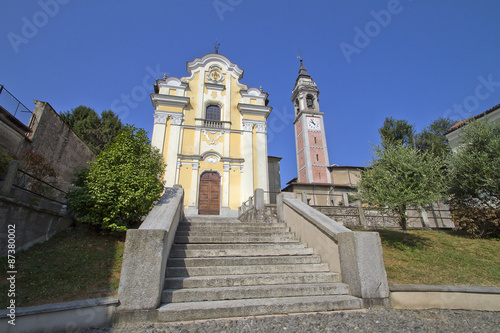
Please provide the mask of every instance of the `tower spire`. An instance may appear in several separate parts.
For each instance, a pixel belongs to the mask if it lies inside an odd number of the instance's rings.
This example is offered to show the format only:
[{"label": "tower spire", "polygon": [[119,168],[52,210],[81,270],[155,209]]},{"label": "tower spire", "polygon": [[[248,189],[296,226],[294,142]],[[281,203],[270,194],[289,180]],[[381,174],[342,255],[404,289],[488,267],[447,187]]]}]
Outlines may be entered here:
[{"label": "tower spire", "polygon": [[299,48],[297,57],[300,61],[299,76],[300,77],[310,77],[310,76],[307,72],[307,70],[303,64],[302,52]]}]

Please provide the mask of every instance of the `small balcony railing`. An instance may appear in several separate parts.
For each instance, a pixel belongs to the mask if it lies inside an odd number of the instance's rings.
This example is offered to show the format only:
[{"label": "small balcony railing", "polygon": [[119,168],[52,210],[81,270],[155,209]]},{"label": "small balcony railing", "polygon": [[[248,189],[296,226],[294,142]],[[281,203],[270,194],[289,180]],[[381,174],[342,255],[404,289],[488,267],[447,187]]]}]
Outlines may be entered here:
[{"label": "small balcony railing", "polygon": [[224,127],[224,122],[215,120],[206,120],[205,118],[204,122],[204,126],[207,127],[221,129]]}]

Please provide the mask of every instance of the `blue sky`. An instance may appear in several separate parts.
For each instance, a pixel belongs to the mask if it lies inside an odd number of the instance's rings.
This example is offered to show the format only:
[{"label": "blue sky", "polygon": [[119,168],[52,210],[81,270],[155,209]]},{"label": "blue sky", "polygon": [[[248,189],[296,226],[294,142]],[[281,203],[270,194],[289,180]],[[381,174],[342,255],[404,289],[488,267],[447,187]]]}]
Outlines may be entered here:
[{"label": "blue sky", "polygon": [[282,185],[297,175],[293,126],[293,108],[290,98],[299,67],[296,51],[301,50],[305,65],[320,89],[320,107],[324,115],[330,162],[340,165],[363,165],[371,159],[370,144],[379,142],[378,130],[387,116],[408,120],[420,130],[439,117],[448,116],[456,120],[480,113],[500,102],[500,0],[467,1],[463,0],[403,0],[257,1],[245,0],[121,1],[42,0],[38,1],[4,0],[0,6],[0,82],[27,106],[33,108],[32,100],[48,101],[57,111],[66,111],[82,104],[93,108],[98,112],[112,108],[125,121],[152,132],[153,108],[149,98],[154,80],[163,76],[187,77],[186,62],[211,52],[216,39],[221,42],[220,52],[245,71],[241,82],[251,87],[263,86],[274,109],[269,119],[269,155],[281,156]]}]

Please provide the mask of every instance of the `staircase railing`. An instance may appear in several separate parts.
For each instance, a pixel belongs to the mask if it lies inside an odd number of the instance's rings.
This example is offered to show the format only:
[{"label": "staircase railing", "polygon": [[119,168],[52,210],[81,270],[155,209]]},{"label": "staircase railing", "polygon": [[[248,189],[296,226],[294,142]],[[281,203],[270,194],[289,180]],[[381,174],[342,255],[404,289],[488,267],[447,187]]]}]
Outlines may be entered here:
[{"label": "staircase railing", "polygon": [[329,264],[330,271],[341,274],[343,282],[349,284],[352,295],[363,298],[365,307],[380,305],[386,306],[390,303],[388,282],[383,259],[383,255],[380,237],[377,232],[353,232],[297,198],[296,193],[284,192],[277,196],[277,220],[285,223],[300,240],[313,248],[315,253],[320,255],[325,262]]},{"label": "staircase railing", "polygon": [[139,310],[144,311],[145,320],[150,310],[155,310],[160,304],[165,278],[166,264],[179,222],[184,218],[184,208],[183,204],[184,192],[182,188],[173,186],[173,188],[166,188],[164,193],[138,229],[131,229],[127,231],[118,296],[121,305],[118,309],[119,315],[126,316],[128,312],[133,312]]}]

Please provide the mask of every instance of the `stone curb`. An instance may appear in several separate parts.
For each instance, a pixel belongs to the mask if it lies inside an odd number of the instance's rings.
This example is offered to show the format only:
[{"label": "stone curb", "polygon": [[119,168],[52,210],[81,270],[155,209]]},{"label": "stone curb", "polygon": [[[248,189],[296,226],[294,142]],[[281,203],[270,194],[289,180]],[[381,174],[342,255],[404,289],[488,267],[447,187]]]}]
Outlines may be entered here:
[{"label": "stone curb", "polygon": [[428,285],[406,284],[390,284],[389,287],[391,292],[448,292],[465,293],[488,294],[500,294],[500,287],[491,287],[469,286],[438,285]]},{"label": "stone curb", "polygon": [[[80,309],[98,306],[114,305],[119,306],[119,300],[114,297],[105,297],[103,298],[89,299],[76,301],[66,302],[47,304],[37,306],[25,307],[16,308],[16,317],[26,316],[39,314],[46,313]],[[4,318],[8,318],[9,310],[2,310],[0,313],[0,319]]]},{"label": "stone curb", "polygon": [[485,311],[500,311],[500,288],[494,287],[462,286],[453,286],[443,285],[439,286],[423,285],[390,285],[390,297],[393,308],[408,309],[412,310],[421,309],[443,309]]}]

